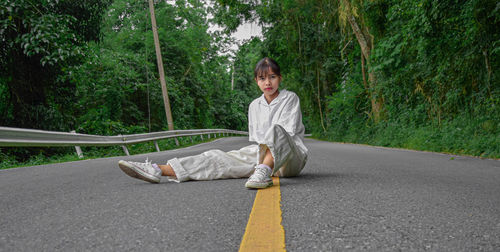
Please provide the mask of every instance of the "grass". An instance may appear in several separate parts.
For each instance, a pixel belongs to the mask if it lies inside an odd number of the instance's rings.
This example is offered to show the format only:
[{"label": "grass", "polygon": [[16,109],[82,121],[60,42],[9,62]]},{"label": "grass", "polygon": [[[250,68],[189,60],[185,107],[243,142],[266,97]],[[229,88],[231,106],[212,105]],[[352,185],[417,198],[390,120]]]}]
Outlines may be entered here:
[{"label": "grass", "polygon": [[[122,156],[126,155],[121,146],[111,146],[109,147],[81,147],[84,157],[80,159],[77,155],[74,147],[52,147],[53,151],[62,153],[63,154],[47,155],[45,151],[48,148],[40,148],[39,154],[31,156],[27,161],[18,161],[13,157],[0,152],[0,169],[4,169],[31,166],[67,162],[109,157]],[[166,139],[157,141],[161,151],[187,147],[201,143],[210,142],[220,137],[215,138],[212,136],[209,140],[205,135],[203,139],[199,136],[193,136],[193,143],[190,137],[178,137],[179,146],[176,146],[174,139]],[[127,146],[130,154],[131,155],[146,153],[157,152],[153,142],[146,142]]]},{"label": "grass", "polygon": [[405,122],[397,121],[385,121],[375,125],[371,125],[364,123],[352,123],[343,129],[335,128],[324,134],[316,134],[315,137],[322,140],[372,145],[379,146],[400,148],[424,151],[428,151],[460,155],[465,155],[483,158],[500,159],[500,133],[496,125],[490,121],[473,121],[462,118],[458,118],[452,120],[444,121],[439,125],[431,123],[424,125],[417,125]]}]

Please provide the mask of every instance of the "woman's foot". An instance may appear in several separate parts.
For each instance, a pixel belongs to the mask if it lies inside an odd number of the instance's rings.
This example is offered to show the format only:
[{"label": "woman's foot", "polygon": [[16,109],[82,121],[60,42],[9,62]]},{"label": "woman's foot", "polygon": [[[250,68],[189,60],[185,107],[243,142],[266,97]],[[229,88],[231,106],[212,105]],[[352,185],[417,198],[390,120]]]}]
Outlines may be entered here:
[{"label": "woman's foot", "polygon": [[120,160],[118,164],[121,170],[131,177],[143,180],[152,183],[159,183],[162,172],[159,168],[155,167],[147,159],[145,163]]},{"label": "woman's foot", "polygon": [[269,166],[260,164],[261,165],[256,166],[254,173],[253,173],[247,181],[244,187],[258,189],[262,188],[266,188],[272,186],[273,184],[272,177],[271,179],[272,172],[271,168]]}]

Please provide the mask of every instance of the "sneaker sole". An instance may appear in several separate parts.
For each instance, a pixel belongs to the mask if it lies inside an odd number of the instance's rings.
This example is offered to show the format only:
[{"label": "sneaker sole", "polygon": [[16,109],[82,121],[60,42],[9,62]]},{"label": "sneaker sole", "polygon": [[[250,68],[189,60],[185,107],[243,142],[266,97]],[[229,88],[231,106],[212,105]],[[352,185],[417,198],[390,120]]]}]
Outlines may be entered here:
[{"label": "sneaker sole", "polygon": [[247,182],[245,185],[246,188],[261,189],[273,186],[273,182],[271,181],[267,183],[259,183]]},{"label": "sneaker sole", "polygon": [[131,177],[143,180],[152,183],[159,183],[160,179],[157,178],[146,173],[132,165],[127,162],[123,160],[120,160],[118,164],[119,164],[120,169],[125,173]]}]

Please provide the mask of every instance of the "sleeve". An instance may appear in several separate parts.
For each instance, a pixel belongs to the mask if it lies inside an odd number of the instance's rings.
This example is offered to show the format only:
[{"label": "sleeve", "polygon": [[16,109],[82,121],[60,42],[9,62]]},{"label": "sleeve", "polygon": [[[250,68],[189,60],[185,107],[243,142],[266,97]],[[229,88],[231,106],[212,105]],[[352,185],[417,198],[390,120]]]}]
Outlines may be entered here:
[{"label": "sleeve", "polygon": [[254,122],[255,118],[253,118],[252,108],[253,103],[252,102],[249,106],[248,115],[248,127],[249,137],[249,141],[255,141],[255,128]]},{"label": "sleeve", "polygon": [[279,124],[292,136],[296,135],[301,133],[302,125],[302,115],[300,107],[300,101],[299,97],[295,94],[293,94],[291,99],[287,101],[287,103],[283,111],[279,120]]}]

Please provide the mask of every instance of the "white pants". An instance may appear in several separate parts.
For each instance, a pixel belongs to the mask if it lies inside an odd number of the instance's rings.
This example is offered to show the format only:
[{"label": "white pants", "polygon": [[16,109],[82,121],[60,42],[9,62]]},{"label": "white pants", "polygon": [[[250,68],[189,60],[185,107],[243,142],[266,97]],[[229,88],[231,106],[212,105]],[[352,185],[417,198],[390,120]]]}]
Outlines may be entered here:
[{"label": "white pants", "polygon": [[286,177],[297,176],[304,167],[307,160],[307,150],[298,146],[293,138],[279,125],[275,125],[266,132],[266,142],[255,145],[246,146],[240,149],[227,152],[219,150],[210,150],[198,155],[179,158],[174,158],[168,161],[176,174],[176,178],[170,177],[170,180],[181,182],[191,180],[207,180],[237,178],[247,178],[253,173],[256,165],[262,162],[267,149],[269,148],[274,159],[275,164],[274,171],[274,175]]}]

